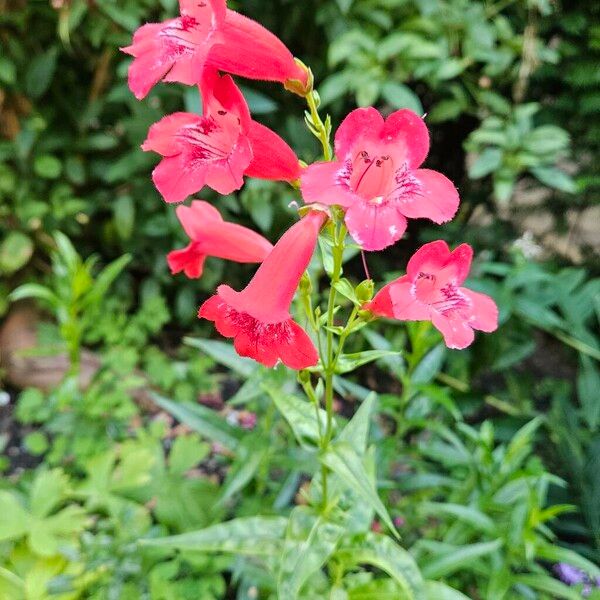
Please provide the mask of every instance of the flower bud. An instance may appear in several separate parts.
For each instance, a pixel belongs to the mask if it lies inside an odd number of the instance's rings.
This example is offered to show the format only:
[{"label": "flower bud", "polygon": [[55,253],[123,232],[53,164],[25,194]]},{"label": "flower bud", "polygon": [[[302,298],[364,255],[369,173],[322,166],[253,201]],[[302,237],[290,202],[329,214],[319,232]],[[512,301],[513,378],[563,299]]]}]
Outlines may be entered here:
[{"label": "flower bud", "polygon": [[355,292],[357,299],[360,301],[361,305],[367,302],[370,302],[373,297],[374,291],[374,283],[371,279],[367,279],[362,282],[356,287]]}]

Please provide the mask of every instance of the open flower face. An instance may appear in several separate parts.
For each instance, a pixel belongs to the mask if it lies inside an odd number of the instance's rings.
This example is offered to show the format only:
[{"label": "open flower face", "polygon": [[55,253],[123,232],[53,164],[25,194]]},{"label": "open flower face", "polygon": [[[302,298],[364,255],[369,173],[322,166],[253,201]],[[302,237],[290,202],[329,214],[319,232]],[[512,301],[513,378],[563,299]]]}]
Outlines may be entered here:
[{"label": "open flower face", "polygon": [[407,218],[428,218],[437,223],[442,223],[451,219],[457,211],[459,199],[455,186],[443,175],[435,171],[418,168],[426,158],[429,148],[429,135],[423,120],[410,110],[398,110],[385,120],[375,108],[355,109],[343,122],[335,135],[336,162],[317,163],[308,167],[302,175],[302,194],[306,202],[319,202],[331,205],[339,205],[346,209],[345,221],[352,238],[365,250],[382,250],[402,238],[407,226]]},{"label": "open flower face", "polygon": [[208,299],[199,310],[199,317],[214,321],[215,326],[221,335],[234,339],[234,346],[239,355],[251,358],[272,368],[279,360],[292,369],[303,369],[318,364],[318,354],[310,337],[290,316],[290,307],[301,277],[310,262],[320,229],[327,217],[323,211],[312,211],[290,228],[277,243],[244,290],[238,292],[225,285],[218,286],[217,294]]},{"label": "open flower face", "polygon": [[276,134],[267,128],[251,120],[249,110],[241,92],[229,75],[221,77],[213,70],[207,70],[202,81],[203,115],[181,112],[165,117],[151,127],[147,138],[142,147],[145,151],[155,151],[164,157],[153,173],[153,180],[157,188],[167,202],[181,202],[207,185],[221,194],[228,194],[242,187],[244,174],[270,179],[294,180],[299,177],[300,170],[297,157],[288,145]]},{"label": "open flower face", "polygon": [[216,208],[204,201],[195,201],[189,206],[179,206],[176,212],[181,223],[190,240],[190,244],[185,248],[170,252],[167,257],[168,264],[173,274],[183,271],[189,278],[199,278],[202,274],[204,262],[207,256],[211,256],[242,263],[259,263],[263,261],[273,248],[272,244],[262,236],[252,230],[237,224],[224,221]]},{"label": "open flower face", "polygon": [[133,44],[121,50],[134,57],[128,76],[129,87],[138,99],[145,97],[153,86],[161,80],[192,85],[198,84],[203,76],[204,68],[210,67],[251,78],[283,82],[295,82],[300,89],[307,84],[307,71],[296,64],[290,52],[277,37],[254,21],[226,8],[226,0],[180,0],[180,17],[163,22],[143,25],[134,33]]},{"label": "open flower face", "polygon": [[474,330],[489,332],[494,331],[498,324],[498,310],[493,300],[489,296],[461,287],[469,273],[472,259],[472,248],[464,243],[451,252],[444,241],[437,241],[425,245],[418,250],[409,261],[406,275],[385,286],[365,308],[371,311],[375,315],[407,321],[429,320],[441,332],[448,347],[461,349],[470,345],[474,339]]}]

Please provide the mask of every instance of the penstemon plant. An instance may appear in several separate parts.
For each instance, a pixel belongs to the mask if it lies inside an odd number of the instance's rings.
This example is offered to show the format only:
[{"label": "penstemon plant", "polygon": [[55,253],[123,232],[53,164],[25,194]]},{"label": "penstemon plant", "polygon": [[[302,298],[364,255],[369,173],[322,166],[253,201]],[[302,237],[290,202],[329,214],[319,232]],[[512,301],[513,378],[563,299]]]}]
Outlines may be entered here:
[{"label": "penstemon plant", "polygon": [[[308,400],[284,399],[270,390],[271,396],[303,446],[313,453],[318,462],[305,506],[295,507],[288,520],[277,517],[240,518],[203,531],[144,542],[161,547],[258,555],[277,577],[277,597],[288,600],[298,597],[310,579],[314,598],[342,591],[343,574],[367,562],[390,574],[398,598],[459,598],[463,595],[438,583],[424,582],[412,558],[394,540],[398,533],[374,487],[372,456],[367,449],[367,431],[375,397],[369,396],[343,429],[334,415],[334,386],[336,377],[385,354],[381,351],[344,354],[347,339],[379,317],[400,321],[430,321],[450,348],[465,348],[473,342],[475,330],[490,332],[497,328],[498,310],[491,298],[463,287],[472,261],[472,249],[464,243],[452,251],[443,240],[430,243],[417,250],[408,263],[405,274],[374,293],[375,285],[368,272],[365,252],[381,251],[403,238],[409,219],[426,218],[439,225],[452,219],[460,206],[457,189],[443,174],[421,167],[429,151],[429,133],[422,117],[407,109],[399,110],[384,118],[375,108],[360,108],[350,113],[337,129],[333,144],[331,118],[322,119],[311,70],[292,55],[279,39],[252,20],[226,8],[225,0],[180,0],[180,16],[162,23],[144,25],[135,33],[132,45],[122,50],[134,57],[129,70],[129,88],[141,100],[159,80],[198,86],[202,99],[202,115],[180,112],[166,116],[151,127],[142,150],[156,152],[163,157],[153,173],[153,181],[166,202],[178,204],[207,186],[224,195],[241,189],[245,177],[285,181],[299,191],[304,203],[295,222],[274,245],[257,233],[223,219],[217,209],[202,200],[175,209],[190,242],[186,248],[171,252],[167,258],[172,274],[183,272],[188,278],[200,278],[207,255],[241,263],[261,263],[253,278],[241,292],[223,284],[200,307],[198,317],[211,321],[222,336],[232,339],[236,353],[271,368],[281,363],[298,373],[298,381]],[[322,162],[303,164],[285,141],[274,132],[252,119],[246,101],[230,74],[280,83],[307,102],[305,122],[322,146]],[[327,274],[326,305],[321,306],[308,271],[318,241],[322,251],[323,271]],[[350,250],[361,251],[367,278],[354,287],[343,275],[344,258]],[[291,314],[295,295],[306,316],[307,332]],[[391,535],[370,532],[370,525],[375,512]],[[331,580],[323,589],[316,576],[326,564]],[[341,318],[347,298],[352,304],[344,322]]]}]

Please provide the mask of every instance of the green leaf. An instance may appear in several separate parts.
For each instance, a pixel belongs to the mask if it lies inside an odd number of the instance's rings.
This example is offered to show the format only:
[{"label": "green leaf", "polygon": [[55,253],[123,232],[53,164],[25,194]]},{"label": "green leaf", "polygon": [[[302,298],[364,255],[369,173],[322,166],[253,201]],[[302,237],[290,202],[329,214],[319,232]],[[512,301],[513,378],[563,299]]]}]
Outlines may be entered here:
[{"label": "green leaf", "polygon": [[417,95],[406,85],[392,81],[387,81],[382,88],[382,96],[393,108],[398,109],[408,108],[419,115],[424,115],[424,109]]},{"label": "green leaf", "polygon": [[302,587],[312,574],[319,570],[336,548],[337,544],[344,532],[343,528],[336,524],[327,521],[321,516],[314,515],[310,509],[301,506],[294,509],[291,514],[287,528],[283,554],[281,558],[278,576],[278,596],[287,600],[296,600]]},{"label": "green leaf", "polygon": [[172,446],[169,456],[169,472],[176,475],[182,475],[187,471],[194,467],[207,456],[210,451],[210,446],[204,442],[196,435],[178,436]]},{"label": "green leaf", "polygon": [[442,514],[451,516],[485,533],[494,535],[496,528],[493,520],[485,514],[473,507],[450,503],[432,502],[425,502],[420,504],[418,508],[427,514],[435,516]]},{"label": "green leaf", "polygon": [[201,552],[230,553],[237,555],[259,556],[266,555],[278,556],[282,551],[287,519],[280,517],[262,517],[246,517],[235,519],[214,525],[199,531],[191,532],[169,537],[154,539],[140,539],[140,545],[168,549],[174,549]]},{"label": "green leaf", "polygon": [[135,205],[132,197],[127,195],[122,195],[117,198],[113,205],[114,222],[117,233],[122,240],[129,240],[134,230],[135,220]]},{"label": "green leaf", "polygon": [[33,254],[34,248],[32,240],[26,235],[18,231],[10,231],[0,245],[0,272],[8,275],[17,271],[27,264]]},{"label": "green leaf", "polygon": [[469,600],[469,598],[460,592],[450,587],[443,583],[430,581],[425,582],[425,593],[427,600]]},{"label": "green leaf", "polygon": [[446,348],[444,344],[440,343],[426,354],[414,370],[411,376],[411,382],[414,384],[422,384],[429,383],[440,371],[443,365],[446,353]]},{"label": "green leaf", "polygon": [[359,367],[377,360],[388,357],[399,357],[402,353],[398,351],[384,350],[368,350],[350,354],[342,354],[337,361],[336,370],[337,375],[353,371]]},{"label": "green leaf", "polygon": [[477,158],[470,168],[468,174],[471,179],[478,179],[485,176],[499,168],[502,162],[503,153],[501,149],[497,148],[486,148]]},{"label": "green leaf", "polygon": [[[301,445],[313,448],[318,444],[320,438],[315,406],[306,399],[300,399],[290,394],[283,393],[279,390],[274,390],[267,387],[267,391],[280,412],[289,424],[296,438]],[[321,423],[321,430],[325,431],[327,419],[326,412],[319,407],[318,412]]]},{"label": "green leaf", "polygon": [[25,88],[28,95],[35,99],[41,97],[47,90],[54,76],[58,54],[58,50],[55,46],[50,48],[44,53],[37,56],[29,62],[29,66],[25,74]]},{"label": "green leaf", "polygon": [[600,579],[600,568],[596,565],[576,552],[567,548],[546,544],[538,546],[536,554],[540,559],[550,561],[556,563],[563,562],[574,566],[582,570],[586,573],[593,579]]},{"label": "green leaf", "polygon": [[24,581],[15,574],[1,566],[0,569],[0,598],[4,598],[12,600],[22,600],[25,598],[24,594],[25,590]]},{"label": "green leaf", "polygon": [[336,438],[336,443],[348,443],[356,450],[358,454],[362,455],[366,452],[367,446],[370,421],[376,404],[377,396],[375,392],[371,392],[361,404],[352,418]]},{"label": "green leaf", "polygon": [[69,480],[65,473],[60,469],[40,471],[36,476],[31,488],[30,497],[30,507],[32,514],[36,517],[44,517],[50,514],[65,500],[69,486]]},{"label": "green leaf", "polygon": [[184,343],[188,345],[202,350],[217,362],[231,369],[235,372],[244,377],[249,377],[258,367],[256,363],[250,359],[241,357],[236,353],[232,345],[224,342],[193,338],[184,338]]},{"label": "green leaf", "polygon": [[234,468],[229,471],[221,489],[221,495],[219,499],[219,503],[223,503],[241,490],[252,480],[259,468],[268,450],[267,448],[258,446],[256,439],[250,439],[244,444],[243,453],[240,447],[238,450],[240,456]]},{"label": "green leaf", "polygon": [[579,400],[581,404],[584,417],[589,427],[592,431],[596,430],[600,421],[600,371],[595,363],[588,356],[580,355],[581,366],[577,376],[577,389]]},{"label": "green leaf", "polygon": [[454,547],[436,556],[428,557],[422,568],[422,572],[425,577],[433,579],[437,579],[451,574],[459,570],[471,567],[473,561],[496,551],[502,547],[502,541],[498,539],[490,542],[485,542],[462,546]]},{"label": "green leaf", "polygon": [[543,167],[532,167],[531,170],[532,174],[543,184],[555,189],[568,193],[574,193],[578,190],[573,178],[563,171],[555,167]]},{"label": "green leaf", "polygon": [[562,598],[568,600],[581,600],[581,593],[576,590],[553,578],[546,575],[536,574],[525,574],[523,575],[513,575],[513,581],[550,594],[555,598]]},{"label": "green leaf", "polygon": [[9,296],[12,302],[27,298],[33,298],[46,301],[54,308],[59,306],[60,302],[54,293],[48,288],[38,284],[30,283],[32,284],[25,284],[16,288]]},{"label": "green leaf", "polygon": [[0,528],[0,541],[17,539],[25,535],[28,529],[29,519],[29,515],[12,493],[5,491],[0,491]]},{"label": "green leaf", "polygon": [[177,403],[152,392],[152,399],[159,406],[168,412],[180,421],[210,440],[217,442],[232,451],[236,449],[241,437],[241,432],[229,425],[224,419],[211,409],[198,404],[182,403]]},{"label": "green leaf", "polygon": [[39,176],[46,179],[57,179],[60,175],[62,171],[62,162],[53,155],[45,154],[36,157],[33,164],[34,172]]},{"label": "green leaf", "polygon": [[113,283],[132,259],[131,255],[125,254],[107,265],[100,273],[94,282],[91,290],[86,297],[85,304],[99,303],[105,296]]},{"label": "green leaf", "polygon": [[370,478],[360,456],[352,446],[345,442],[339,442],[331,445],[327,452],[320,457],[323,464],[336,474],[350,489],[362,497],[376,512],[394,535],[398,535],[387,510],[378,495],[373,482]]},{"label": "green leaf", "polygon": [[382,535],[369,532],[359,542],[341,548],[334,554],[345,562],[356,565],[367,564],[374,566],[384,571],[396,581],[411,600],[424,600],[426,596],[423,578],[413,557],[405,550],[388,537]]}]

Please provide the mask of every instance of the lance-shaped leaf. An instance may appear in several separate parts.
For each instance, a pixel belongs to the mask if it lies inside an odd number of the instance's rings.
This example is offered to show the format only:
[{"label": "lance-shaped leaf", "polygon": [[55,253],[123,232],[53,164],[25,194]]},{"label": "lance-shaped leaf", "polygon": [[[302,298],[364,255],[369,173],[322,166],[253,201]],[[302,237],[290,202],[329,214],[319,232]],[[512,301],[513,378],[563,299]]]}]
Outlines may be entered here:
[{"label": "lance-shaped leaf", "polygon": [[398,535],[386,508],[377,493],[374,483],[370,478],[361,457],[351,445],[345,442],[340,442],[331,445],[327,452],[320,457],[323,464],[336,474],[348,487],[362,497],[375,511],[386,525],[394,534]]},{"label": "lance-shaped leaf", "polygon": [[233,370],[235,372],[244,377],[249,377],[254,371],[258,369],[258,365],[250,359],[239,356],[235,351],[232,344],[220,341],[185,337],[183,342],[192,347],[198,348],[206,353],[218,363]]},{"label": "lance-shaped leaf", "polygon": [[402,354],[396,351],[382,350],[369,350],[350,354],[343,354],[337,362],[336,369],[336,374],[341,374],[353,371],[361,366],[383,358],[396,357],[400,356]]},{"label": "lance-shaped leaf", "polygon": [[239,555],[260,556],[267,556],[280,555],[282,551],[287,519],[280,517],[247,517],[240,518],[217,524],[201,530],[163,538],[139,540],[141,545],[165,549],[195,551],[209,553],[231,553]]},{"label": "lance-shaped leaf", "polygon": [[319,431],[325,431],[327,417],[325,411],[319,408],[318,411],[320,422],[320,430],[317,418],[317,412],[314,405],[307,400],[300,399],[290,394],[285,394],[280,391],[267,388],[267,391],[280,412],[287,421],[300,445],[312,448],[317,446],[320,438]]},{"label": "lance-shaped leaf", "polygon": [[298,596],[302,587],[309,577],[321,568],[335,549],[344,532],[344,528],[339,525],[327,521],[320,515],[316,515],[309,509],[305,507],[298,507],[292,511],[287,529],[283,555],[280,562],[278,577],[278,589],[279,597],[288,600],[295,600]]},{"label": "lance-shaped leaf", "polygon": [[497,551],[502,545],[502,540],[493,540],[495,541],[478,543],[462,546],[456,546],[449,548],[439,555],[432,558],[428,557],[425,563],[422,567],[423,574],[428,578],[435,579],[443,577],[453,573],[463,568],[472,567],[473,561]]},{"label": "lance-shaped leaf", "polygon": [[394,579],[401,587],[406,597],[412,600],[423,600],[427,599],[423,578],[413,557],[390,538],[383,535],[372,533],[367,533],[357,542],[341,548],[334,554],[345,562],[349,562],[356,565],[361,564],[368,564],[376,567],[384,571]]},{"label": "lance-shaped leaf", "polygon": [[427,600],[469,600],[469,598],[460,592],[443,583],[430,581],[425,582],[425,596]]},{"label": "lance-shaped leaf", "polygon": [[361,404],[356,412],[351,419],[337,437],[336,442],[346,443],[351,444],[354,449],[360,454],[364,454],[367,448],[369,427],[371,417],[375,406],[377,395],[372,391]]},{"label": "lance-shaped leaf", "polygon": [[212,410],[203,406],[195,404],[176,403],[153,392],[152,398],[155,403],[168,412],[180,421],[210,440],[219,443],[230,450],[235,450],[240,440],[242,433],[231,426],[220,416]]}]

